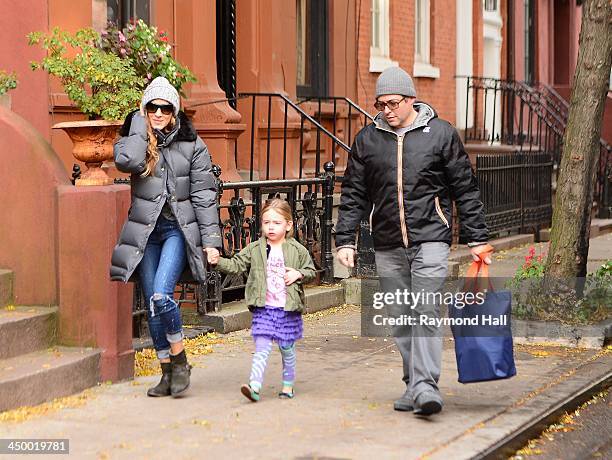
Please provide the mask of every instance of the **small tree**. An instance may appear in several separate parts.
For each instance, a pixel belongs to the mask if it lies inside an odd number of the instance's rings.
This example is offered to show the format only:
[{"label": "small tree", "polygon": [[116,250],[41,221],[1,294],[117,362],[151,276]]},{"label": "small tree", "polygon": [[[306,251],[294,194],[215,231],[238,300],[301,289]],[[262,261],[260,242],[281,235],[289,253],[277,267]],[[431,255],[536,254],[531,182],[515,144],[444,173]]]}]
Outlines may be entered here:
[{"label": "small tree", "polygon": [[552,221],[550,249],[545,267],[545,284],[550,286],[553,280],[585,277],[589,245],[590,223],[595,177],[599,156],[599,141],[612,60],[612,2],[608,0],[585,0],[582,7],[582,17],[577,68],[574,76],[568,120],[565,136]]}]

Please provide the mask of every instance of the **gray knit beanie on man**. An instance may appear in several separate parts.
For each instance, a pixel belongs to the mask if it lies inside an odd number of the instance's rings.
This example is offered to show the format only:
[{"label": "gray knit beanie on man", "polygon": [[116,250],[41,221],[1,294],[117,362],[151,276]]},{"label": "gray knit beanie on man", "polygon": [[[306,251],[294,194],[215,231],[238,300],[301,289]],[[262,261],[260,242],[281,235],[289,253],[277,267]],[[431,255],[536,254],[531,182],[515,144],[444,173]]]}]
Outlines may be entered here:
[{"label": "gray knit beanie on man", "polygon": [[145,108],[146,104],[156,99],[162,99],[167,101],[173,105],[174,109],[174,116],[177,117],[180,107],[180,98],[177,91],[169,82],[165,77],[158,76],[145,88],[141,104],[141,109],[142,113],[145,113]]},{"label": "gray knit beanie on man", "polygon": [[376,84],[376,99],[380,96],[393,94],[402,95],[408,97],[416,97],[416,90],[412,79],[406,71],[398,67],[390,67],[383,71],[378,78]]}]

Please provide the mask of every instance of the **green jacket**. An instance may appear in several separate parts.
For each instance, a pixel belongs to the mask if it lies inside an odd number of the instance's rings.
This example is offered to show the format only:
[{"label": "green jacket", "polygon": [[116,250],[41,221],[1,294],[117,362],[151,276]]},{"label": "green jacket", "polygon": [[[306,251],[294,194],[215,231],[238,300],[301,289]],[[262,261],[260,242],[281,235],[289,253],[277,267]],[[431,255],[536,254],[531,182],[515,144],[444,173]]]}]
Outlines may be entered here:
[{"label": "green jacket", "polygon": [[[243,273],[249,270],[249,274],[245,290],[245,299],[249,308],[265,306],[267,286],[267,241],[264,236],[248,245],[232,258],[220,258],[216,268],[223,273],[238,274]],[[287,291],[287,298],[284,310],[303,312],[305,305],[305,298],[303,285],[314,279],[316,274],[314,264],[307,249],[293,238],[287,238],[282,245],[284,261],[286,267],[294,268],[302,274],[303,278],[286,287]]]}]

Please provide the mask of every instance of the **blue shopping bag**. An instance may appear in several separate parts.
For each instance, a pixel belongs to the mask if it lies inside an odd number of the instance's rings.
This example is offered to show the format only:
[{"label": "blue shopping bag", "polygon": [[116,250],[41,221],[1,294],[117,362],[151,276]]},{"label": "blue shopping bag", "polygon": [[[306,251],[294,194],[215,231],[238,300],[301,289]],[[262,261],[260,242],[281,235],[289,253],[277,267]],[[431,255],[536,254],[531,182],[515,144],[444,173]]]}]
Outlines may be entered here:
[{"label": "blue shopping bag", "polygon": [[[451,327],[455,343],[455,350],[458,373],[458,382],[467,383],[488,381],[509,378],[517,374],[513,354],[513,342],[510,322],[511,318],[511,291],[495,291],[491,289],[480,296],[481,301],[459,308],[451,305],[448,315],[452,318]],[[482,273],[482,278],[488,282],[488,268],[484,262],[474,262],[468,271],[467,278],[476,273],[473,279],[478,279],[478,272]],[[480,255],[482,259],[491,254],[484,253]]]}]

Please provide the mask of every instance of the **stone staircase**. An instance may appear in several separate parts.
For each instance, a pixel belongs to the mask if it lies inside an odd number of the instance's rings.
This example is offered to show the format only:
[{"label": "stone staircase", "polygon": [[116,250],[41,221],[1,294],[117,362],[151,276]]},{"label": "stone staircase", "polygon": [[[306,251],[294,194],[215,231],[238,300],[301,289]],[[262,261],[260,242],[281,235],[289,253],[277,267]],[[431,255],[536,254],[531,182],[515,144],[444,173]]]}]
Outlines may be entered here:
[{"label": "stone staircase", "polygon": [[70,395],[97,384],[99,380],[99,369],[100,351],[88,348],[65,347],[57,345],[57,307],[25,306],[13,306],[13,285],[14,275],[12,271],[0,269],[0,412],[26,405],[35,405],[58,397]]}]

